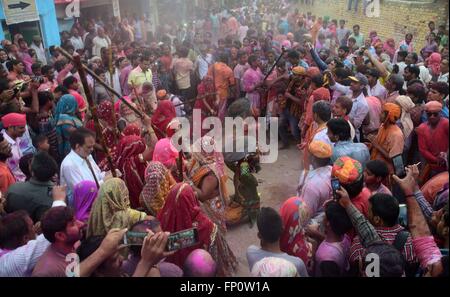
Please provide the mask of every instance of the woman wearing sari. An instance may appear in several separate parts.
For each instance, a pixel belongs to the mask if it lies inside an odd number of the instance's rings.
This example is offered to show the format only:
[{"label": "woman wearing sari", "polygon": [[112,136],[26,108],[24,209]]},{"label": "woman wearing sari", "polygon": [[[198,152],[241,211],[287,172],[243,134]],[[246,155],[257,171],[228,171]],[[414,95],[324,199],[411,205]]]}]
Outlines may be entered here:
[{"label": "woman wearing sari", "polygon": [[171,101],[167,99],[163,99],[158,101],[158,106],[155,112],[152,117],[152,124],[155,130],[156,136],[161,139],[167,136],[167,130],[171,121],[176,117],[176,111]]},{"label": "woman wearing sari", "polygon": [[152,161],[160,162],[171,172],[173,177],[179,182],[182,180],[177,180],[178,175],[177,160],[179,153],[171,142],[171,139],[167,137],[159,140],[156,145],[154,150],[153,155]]},{"label": "woman wearing sari", "polygon": [[63,95],[60,99],[56,107],[54,117],[55,123],[58,142],[58,151],[60,160],[63,160],[66,155],[70,153],[71,150],[69,138],[71,132],[83,126],[82,122],[76,115],[78,108],[78,104],[74,96],[70,95]]},{"label": "woman wearing sari", "polygon": [[[131,109],[125,104],[121,101],[119,104],[119,111],[120,117],[117,124],[119,128],[120,131],[124,131],[125,127],[131,124],[135,124],[140,130],[143,126],[143,124],[141,118]],[[128,102],[136,108],[136,104],[132,102],[130,98],[128,97],[124,97],[127,102]]]},{"label": "woman wearing sari", "polygon": [[92,207],[88,222],[88,227],[86,237],[88,238],[92,236],[105,236],[111,229],[116,228],[122,229],[125,228],[129,228],[138,222],[148,218],[147,214],[130,208],[129,193],[127,187],[124,181],[118,178],[113,178],[104,182],[101,186],[97,198]]},{"label": "woman wearing sari", "polygon": [[235,258],[228,246],[223,234],[218,225],[214,223],[202,209],[198,197],[192,187],[185,183],[178,183],[170,191],[165,202],[164,206],[158,214],[157,218],[161,223],[161,229],[172,233],[195,227],[198,229],[199,245],[179,250],[173,255],[167,258],[167,261],[183,267],[186,257],[194,250],[200,248],[207,250],[211,254],[217,265],[217,276],[231,276],[237,263]]},{"label": "woman wearing sari", "polygon": [[[228,196],[226,186],[227,177],[225,173],[225,165],[223,155],[214,149],[215,145],[214,139],[208,136],[204,136],[196,141],[193,147],[192,158],[187,165],[187,175],[191,180],[191,185],[194,189],[198,198],[202,203],[202,208],[208,216],[218,227],[218,233],[224,237],[227,231],[226,224],[226,217],[225,210],[228,203]],[[219,266],[222,266],[225,275],[230,275],[234,270],[237,264],[235,257],[225,241],[221,244],[223,249],[221,255]]]},{"label": "woman wearing sari", "polygon": [[73,199],[74,203],[75,215],[76,219],[85,223],[87,223],[92,206],[96,198],[97,198],[98,190],[96,183],[92,181],[83,181],[74,187]]},{"label": "woman wearing sari", "polygon": [[306,240],[305,229],[301,226],[305,226],[307,222],[304,218],[309,218],[308,211],[302,198],[298,197],[292,197],[283,203],[280,209],[280,213],[283,225],[283,232],[280,239],[280,249],[287,254],[298,257],[303,260],[306,265],[312,259],[312,244]]},{"label": "woman wearing sari", "polygon": [[[215,90],[213,77],[210,75],[206,75],[198,86],[197,89],[198,95],[202,100],[196,100],[194,105],[194,109],[200,109],[201,113],[201,123],[203,123],[203,120],[208,117],[217,115],[219,99],[217,95],[213,94]],[[202,136],[208,132],[202,128]]]},{"label": "woman wearing sari", "polygon": [[168,194],[170,190],[176,183],[169,170],[162,163],[153,161],[148,164],[148,165],[145,171],[145,184],[142,191],[141,196],[141,205],[145,207],[148,211],[150,213],[155,216],[163,207]]},{"label": "woman wearing sari", "polygon": [[139,207],[139,197],[145,183],[144,180],[144,174],[147,166],[147,162],[152,159],[153,151],[151,148],[147,147],[142,136],[131,135],[129,136],[124,136],[119,143],[117,150],[118,159],[117,160],[117,166],[123,175],[122,178],[125,182],[129,190],[131,208],[135,209]]},{"label": "woman wearing sari", "polygon": [[[118,141],[118,135],[117,129],[115,125],[116,122],[113,117],[115,113],[112,112],[113,104],[109,101],[104,101],[98,105],[98,109],[97,113],[102,132],[106,143],[107,148],[110,149],[110,154],[114,162],[117,158],[116,152]],[[105,153],[102,151],[102,147],[98,145],[97,149],[100,149],[96,151],[97,162],[102,171],[110,171],[109,164],[107,161]],[[96,132],[94,122],[95,121],[91,120],[87,123],[86,127],[92,131]]]}]

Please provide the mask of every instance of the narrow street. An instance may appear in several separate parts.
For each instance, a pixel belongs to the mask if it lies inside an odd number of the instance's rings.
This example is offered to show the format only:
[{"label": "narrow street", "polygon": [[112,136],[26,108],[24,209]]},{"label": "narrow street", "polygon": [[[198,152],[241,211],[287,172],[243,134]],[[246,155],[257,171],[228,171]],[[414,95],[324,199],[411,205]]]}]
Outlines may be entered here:
[{"label": "narrow street", "polygon": [[[279,151],[278,159],[276,163],[272,164],[262,164],[262,169],[256,177],[261,182],[258,189],[261,196],[261,207],[271,207],[279,211],[282,202],[291,197],[295,196],[300,170],[300,152],[295,145],[291,145],[290,149]],[[260,245],[257,236],[257,229],[256,224],[251,230],[248,224],[244,224],[228,229],[227,239],[230,246],[238,260],[239,265],[236,276],[241,277],[245,277],[250,276],[246,255],[247,247],[252,244]],[[231,182],[229,185],[229,192],[232,193],[234,192]]]}]

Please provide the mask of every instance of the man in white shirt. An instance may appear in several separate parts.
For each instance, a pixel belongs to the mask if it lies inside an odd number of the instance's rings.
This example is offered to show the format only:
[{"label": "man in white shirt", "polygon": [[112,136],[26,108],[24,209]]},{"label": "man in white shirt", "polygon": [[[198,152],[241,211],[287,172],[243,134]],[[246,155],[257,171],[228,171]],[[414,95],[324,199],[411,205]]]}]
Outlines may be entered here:
[{"label": "man in white shirt", "polygon": [[380,72],[376,69],[369,69],[366,74],[368,80],[368,84],[367,89],[368,96],[373,96],[378,98],[382,101],[386,100],[387,95],[387,91],[385,87],[380,84],[379,80],[380,76]]},{"label": "man in white shirt", "polygon": [[213,57],[209,52],[208,54],[208,49],[207,45],[202,44],[200,47],[200,53],[201,53],[198,57],[196,63],[196,68],[198,72],[200,80],[204,80],[203,79],[207,74],[210,65],[212,65],[213,61]]},{"label": "man in white shirt", "polygon": [[441,62],[441,73],[438,78],[437,81],[440,82],[444,82],[448,83],[449,82],[448,78],[449,74],[449,63],[448,59],[444,58]]},{"label": "man in white shirt", "polygon": [[111,43],[111,41],[109,37],[105,35],[105,33],[104,29],[100,27],[97,34],[98,34],[93,40],[93,48],[92,52],[94,56],[99,57],[101,57],[101,50],[103,47],[108,48],[110,47]]},{"label": "man in white shirt", "polygon": [[106,173],[101,171],[91,155],[93,151],[96,141],[94,132],[82,127],[71,133],[70,141],[72,150],[64,159],[61,165],[60,176],[61,184],[67,186],[68,199],[69,205],[72,205],[73,188],[79,183],[83,181],[94,181],[99,189],[104,180]]},{"label": "man in white shirt", "polygon": [[[7,222],[12,225],[16,225],[20,221],[25,222],[28,226],[28,232],[25,234],[10,234],[16,238],[4,238],[4,242],[1,243],[3,247],[0,251],[0,277],[29,277],[39,259],[51,244],[42,234],[36,237],[32,220],[26,212],[18,211],[7,215],[2,220],[1,224],[5,225],[5,229],[13,227],[4,224]],[[52,207],[66,206],[65,200],[66,196],[66,192],[64,187],[55,186],[52,191],[53,201]],[[21,246],[4,244],[8,241],[13,242],[20,242]],[[17,238],[19,235],[21,238]]]},{"label": "man in white shirt", "polygon": [[42,42],[42,38],[38,35],[37,35],[33,37],[33,41],[31,45],[30,44],[30,49],[34,49],[36,53],[38,60],[44,65],[48,64],[47,63],[47,60],[44,48]]},{"label": "man in white shirt", "polygon": [[73,46],[75,50],[75,51],[84,49],[84,43],[82,38],[79,34],[79,33],[78,29],[74,28],[72,30],[72,36],[69,40]]},{"label": "man in white shirt", "polygon": [[12,156],[6,161],[7,165],[15,177],[17,181],[25,181],[26,177],[19,167],[19,162],[23,154],[20,148],[21,137],[25,134],[26,130],[26,114],[10,113],[2,117],[2,121],[4,129],[1,133],[2,133],[4,138],[11,146],[11,150]]},{"label": "man in white shirt", "polygon": [[325,72],[329,80],[330,90],[337,90],[343,94],[344,94],[352,99],[353,104],[351,112],[349,114],[349,118],[355,129],[356,133],[357,139],[360,140],[360,132],[359,130],[366,117],[369,112],[369,107],[364,94],[363,90],[368,84],[368,79],[362,73],[358,73],[354,76],[350,76],[351,83],[349,87],[340,84],[334,81],[330,71],[326,70],[328,71]]}]

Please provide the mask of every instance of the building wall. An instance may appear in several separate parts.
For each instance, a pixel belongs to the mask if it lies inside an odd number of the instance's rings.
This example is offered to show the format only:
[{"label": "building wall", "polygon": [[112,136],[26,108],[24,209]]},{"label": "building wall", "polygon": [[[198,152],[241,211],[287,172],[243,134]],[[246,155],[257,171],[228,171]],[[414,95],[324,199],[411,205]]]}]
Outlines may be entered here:
[{"label": "building wall", "polygon": [[[39,22],[40,29],[42,33],[43,41],[46,48],[51,46],[60,44],[60,39],[56,17],[55,6],[53,0],[37,0],[36,3],[40,19]],[[0,0],[0,21],[5,19],[3,8],[3,2],[4,1]],[[4,39],[4,30],[0,24],[0,39]],[[26,22],[26,20],[23,21]]]},{"label": "building wall", "polygon": [[428,22],[432,20],[436,22],[436,27],[441,24],[448,24],[448,14],[449,4],[447,0],[414,0],[410,1],[402,0],[380,0],[380,18],[370,18],[362,14],[362,1],[360,0],[359,9],[356,15],[353,11],[347,11],[348,4],[348,0],[314,0],[314,6],[298,4],[301,14],[310,11],[317,16],[330,16],[331,19],[345,19],[349,28],[355,24],[361,25],[361,31],[366,38],[371,30],[376,30],[379,36],[384,40],[390,37],[394,37],[397,43],[404,39],[405,33],[411,33],[414,35],[415,51],[419,50],[425,45],[425,36],[428,32]]}]

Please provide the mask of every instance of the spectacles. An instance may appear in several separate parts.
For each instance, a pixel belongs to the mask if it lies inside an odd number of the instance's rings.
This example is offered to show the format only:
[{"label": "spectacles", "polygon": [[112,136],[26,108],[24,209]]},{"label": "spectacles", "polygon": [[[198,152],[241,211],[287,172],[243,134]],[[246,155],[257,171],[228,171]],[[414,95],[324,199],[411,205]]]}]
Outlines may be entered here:
[{"label": "spectacles", "polygon": [[428,112],[426,113],[428,117],[434,117],[432,116],[436,117],[439,116],[439,112]]}]

